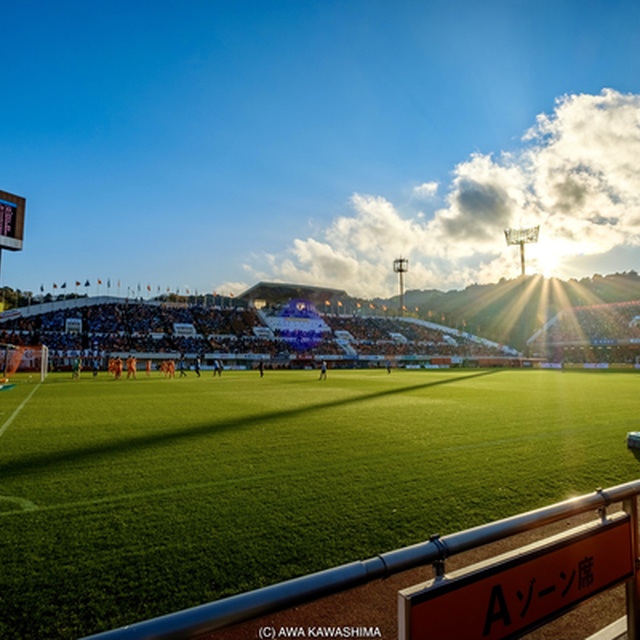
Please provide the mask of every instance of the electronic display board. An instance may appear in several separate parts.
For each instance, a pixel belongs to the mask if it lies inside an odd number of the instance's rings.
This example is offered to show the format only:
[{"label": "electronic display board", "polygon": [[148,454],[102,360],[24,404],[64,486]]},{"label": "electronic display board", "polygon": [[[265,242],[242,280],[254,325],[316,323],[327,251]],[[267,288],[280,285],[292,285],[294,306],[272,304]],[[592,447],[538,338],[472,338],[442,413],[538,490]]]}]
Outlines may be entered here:
[{"label": "electronic display board", "polygon": [[15,251],[22,250],[23,243],[24,222],[26,199],[0,190],[0,248],[4,248]]}]

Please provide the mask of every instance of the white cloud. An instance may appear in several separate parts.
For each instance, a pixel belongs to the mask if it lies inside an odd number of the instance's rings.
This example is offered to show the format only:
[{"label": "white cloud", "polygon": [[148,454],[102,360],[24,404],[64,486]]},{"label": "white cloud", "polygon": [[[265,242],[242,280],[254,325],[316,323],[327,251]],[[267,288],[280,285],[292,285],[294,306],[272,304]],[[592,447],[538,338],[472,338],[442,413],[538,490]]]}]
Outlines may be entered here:
[{"label": "white cloud", "polygon": [[536,143],[528,156],[532,187],[538,199],[541,220],[545,225],[548,234],[561,239],[565,251],[570,255],[603,253],[619,245],[640,243],[640,174],[636,160],[640,152],[640,96],[621,94],[607,89],[598,96],[585,95],[567,96],[559,100],[552,117],[540,116],[536,126],[525,136]]},{"label": "white cloud", "polygon": [[519,167],[513,164],[506,155],[499,164],[490,156],[474,154],[469,161],[462,163],[456,167],[452,187],[447,199],[448,207],[436,212],[433,219],[429,224],[429,234],[438,239],[437,246],[442,255],[468,255],[470,248],[475,253],[495,246],[497,238],[527,206],[527,200],[525,180]]},{"label": "white cloud", "polygon": [[418,186],[414,187],[413,192],[414,197],[421,199],[430,199],[436,196],[439,186],[437,182],[432,181],[430,182],[426,182]]},{"label": "white cloud", "polygon": [[237,295],[247,290],[251,286],[247,283],[238,281],[234,281],[232,282],[227,282],[221,283],[212,287],[212,291],[221,296]]},{"label": "white cloud", "polygon": [[[381,196],[354,194],[349,215],[339,216],[315,238],[295,239],[285,256],[271,256],[270,273],[276,279],[343,288],[355,295],[369,296],[395,294],[398,283],[391,267],[394,259],[401,256],[409,258],[408,288],[451,288],[518,275],[519,269],[518,249],[505,246],[504,228],[541,225],[540,244],[527,247],[528,271],[546,272],[553,265],[554,275],[563,276],[563,263],[568,266],[574,257],[600,256],[620,246],[640,246],[640,96],[605,90],[599,95],[572,95],[559,98],[551,115],[542,114],[524,137],[521,151],[497,156],[476,154],[455,167],[444,207],[427,214],[401,211]],[[425,199],[436,195],[438,183],[426,182],[413,189],[413,196]]]},{"label": "white cloud", "polygon": [[[342,288],[355,295],[372,296],[392,292],[393,278],[389,279],[394,259],[402,255],[406,256],[420,247],[426,238],[424,225],[413,220],[403,218],[391,203],[383,198],[356,194],[350,199],[353,215],[337,217],[325,231],[323,240],[312,238],[295,240],[285,256],[268,256],[272,277],[277,280]],[[428,277],[422,268],[422,278]]]}]

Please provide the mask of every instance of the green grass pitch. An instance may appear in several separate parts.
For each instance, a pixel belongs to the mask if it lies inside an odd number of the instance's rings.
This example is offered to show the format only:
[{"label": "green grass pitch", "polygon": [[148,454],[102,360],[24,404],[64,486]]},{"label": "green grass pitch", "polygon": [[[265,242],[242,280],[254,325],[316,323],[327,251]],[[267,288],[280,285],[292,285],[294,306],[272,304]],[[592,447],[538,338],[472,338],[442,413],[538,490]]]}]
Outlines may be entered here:
[{"label": "green grass pitch", "polygon": [[637,429],[640,376],[634,372],[484,371],[374,371],[330,371],[325,382],[314,371],[243,372],[225,372],[223,376],[166,380],[159,375],[114,381],[104,373],[72,382],[70,375],[52,374],[42,385],[17,376],[15,388],[0,394],[0,638],[73,638],[159,615],[422,541],[434,533],[446,534],[639,477],[639,461],[626,447],[626,433]]}]

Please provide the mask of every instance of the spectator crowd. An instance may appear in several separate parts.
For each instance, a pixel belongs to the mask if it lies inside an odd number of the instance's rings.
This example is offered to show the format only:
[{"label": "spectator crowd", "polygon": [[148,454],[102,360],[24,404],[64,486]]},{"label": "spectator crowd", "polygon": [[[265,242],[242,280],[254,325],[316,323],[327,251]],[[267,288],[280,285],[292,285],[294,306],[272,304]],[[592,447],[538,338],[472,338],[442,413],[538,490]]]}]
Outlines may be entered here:
[{"label": "spectator crowd", "polygon": [[503,355],[498,348],[472,340],[466,336],[392,318],[324,316],[325,330],[317,331],[317,321],[312,332],[269,331],[265,316],[250,308],[228,308],[135,301],[96,304],[46,311],[23,317],[13,317],[0,323],[0,342],[18,345],[47,344],[51,358],[62,360],[84,354],[93,357],[106,357],[111,354],[143,353],[155,355],[160,358],[184,354],[205,358],[209,356],[246,357],[251,354],[263,359],[308,359],[327,357],[350,359],[378,357],[383,358],[414,356],[487,357]]},{"label": "spectator crowd", "polygon": [[640,355],[640,301],[602,304],[574,308],[563,311],[549,322],[530,344],[530,350],[536,354],[545,355],[551,360],[572,363],[588,362],[625,363],[635,363]]}]

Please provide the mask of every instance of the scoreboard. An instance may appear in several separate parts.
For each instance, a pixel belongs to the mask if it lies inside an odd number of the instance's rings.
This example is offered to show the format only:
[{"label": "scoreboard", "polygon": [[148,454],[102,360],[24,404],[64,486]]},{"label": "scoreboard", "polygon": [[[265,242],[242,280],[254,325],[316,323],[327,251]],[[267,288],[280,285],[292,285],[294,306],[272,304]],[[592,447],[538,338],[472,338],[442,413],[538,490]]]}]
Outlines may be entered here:
[{"label": "scoreboard", "polygon": [[24,220],[26,200],[22,197],[11,194],[0,190],[0,249],[4,248],[15,251],[22,250],[23,246]]}]

